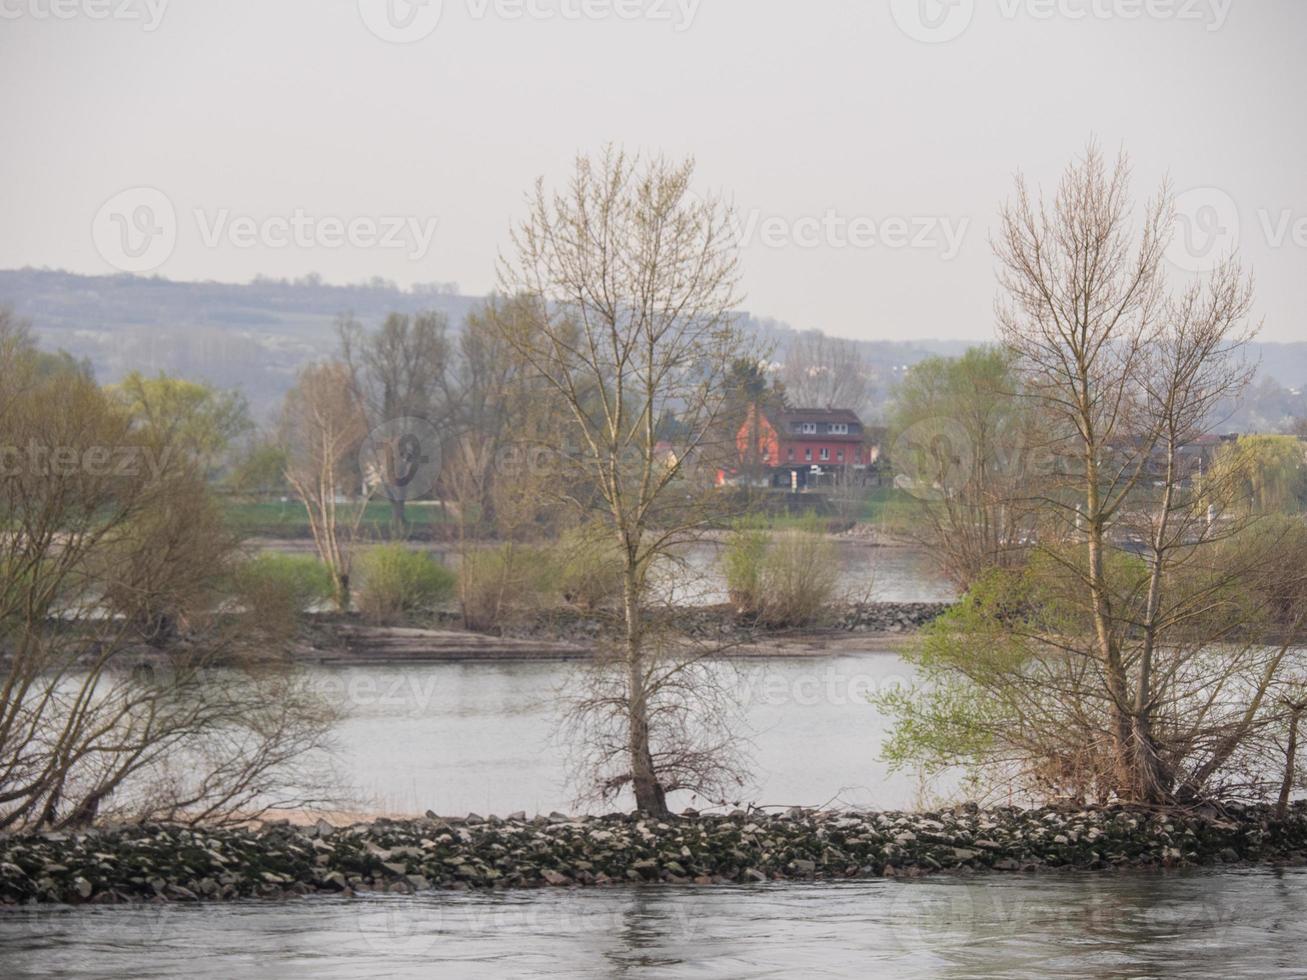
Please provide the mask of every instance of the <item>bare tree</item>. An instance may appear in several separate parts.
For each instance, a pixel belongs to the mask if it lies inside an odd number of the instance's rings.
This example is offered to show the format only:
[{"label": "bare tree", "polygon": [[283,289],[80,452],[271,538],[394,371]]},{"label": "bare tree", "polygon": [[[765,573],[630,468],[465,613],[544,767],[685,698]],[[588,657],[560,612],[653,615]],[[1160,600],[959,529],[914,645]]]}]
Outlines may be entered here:
[{"label": "bare tree", "polygon": [[1018,502],[1039,514],[1039,540],[1023,567],[982,576],[961,605],[930,633],[922,659],[930,684],[911,698],[888,698],[906,721],[891,752],[906,758],[915,748],[938,761],[954,752],[1048,792],[1158,804],[1222,795],[1265,795],[1272,782],[1265,736],[1285,718],[1278,694],[1294,670],[1303,618],[1283,596],[1301,591],[1307,581],[1299,556],[1307,540],[1300,522],[1262,525],[1241,502],[1241,484],[1218,470],[1201,468],[1193,448],[1219,422],[1218,407],[1237,399],[1252,375],[1241,351],[1251,334],[1252,285],[1231,260],[1174,294],[1167,289],[1160,265],[1172,214],[1166,189],[1144,211],[1141,228],[1132,228],[1126,160],[1111,168],[1094,145],[1068,169],[1052,202],[1034,199],[1020,179],[996,243],[1006,300],[999,308],[1002,338],[1015,357],[1021,392],[1051,438],[1048,465],[1030,478]]},{"label": "bare tree", "polygon": [[282,413],[280,438],[286,454],[286,478],[305,506],[317,553],[332,575],[334,600],[339,610],[347,612],[350,602],[350,576],[354,547],[368,502],[368,494],[362,489],[363,479],[357,468],[359,449],[368,431],[367,418],[348,367],[341,361],[310,365],[301,371],[296,387],[287,394]]},{"label": "bare tree", "polygon": [[890,461],[896,471],[896,486],[910,494],[913,504],[890,516],[894,533],[920,544],[947,576],[964,589],[993,567],[1012,567],[1022,562],[1034,531],[1034,514],[1020,499],[1047,446],[1034,413],[1018,393],[1019,384],[1010,355],[1002,350],[976,348],[959,358],[929,358],[913,366],[897,389],[892,412]]},{"label": "bare tree", "polygon": [[870,407],[873,390],[873,372],[857,343],[851,340],[829,337],[817,329],[798,334],[785,351],[782,378],[789,402],[796,407],[819,408],[848,408],[863,417]]},{"label": "bare tree", "polygon": [[[657,642],[648,613],[651,570],[660,559],[700,533],[709,521],[703,473],[696,474],[725,398],[723,379],[743,346],[731,312],[737,301],[737,266],[725,211],[717,202],[696,203],[689,194],[693,162],[641,161],[611,148],[596,159],[580,157],[566,189],[550,195],[538,181],[527,218],[513,233],[516,258],[500,263],[504,291],[536,297],[532,316],[518,327],[505,323],[504,337],[567,406],[569,443],[559,458],[564,467],[584,479],[563,484],[591,489],[622,560],[622,637],[617,688],[591,705],[597,711],[618,712],[626,766],[600,777],[606,795],[630,785],[640,811],[663,815],[669,790],[711,788],[716,770],[702,755],[695,766],[684,766],[686,755],[697,751],[661,723],[694,715],[671,708],[686,671],[676,669],[677,645]],[[589,518],[592,510],[588,496],[573,501]]]},{"label": "bare tree", "polygon": [[[80,826],[106,816],[227,819],[255,815],[306,774],[332,723],[332,713],[265,651],[246,650],[223,607],[225,574],[237,552],[206,489],[198,462],[169,427],[146,426],[78,369],[53,369],[23,339],[0,328],[0,414],[6,439],[0,491],[0,829]],[[141,646],[141,624],[157,625],[166,614],[168,628],[147,630],[155,648]]]},{"label": "bare tree", "polygon": [[[1179,665],[1158,673],[1159,639],[1196,597],[1183,595],[1178,565],[1201,559],[1200,546],[1216,538],[1204,496],[1182,468],[1182,450],[1211,426],[1213,406],[1243,389],[1251,374],[1240,358],[1253,292],[1231,262],[1173,299],[1166,292],[1161,263],[1173,215],[1166,187],[1146,209],[1137,235],[1130,226],[1129,164],[1123,155],[1111,169],[1093,143],[1080,161],[1068,168],[1052,204],[1034,200],[1020,177],[1015,201],[1005,208],[996,248],[1008,301],[999,307],[1001,337],[1017,357],[1024,390],[1065,439],[1061,446],[1064,473],[1047,483],[1039,500],[1060,518],[1066,534],[1083,546],[1084,559],[1063,563],[1082,582],[1093,638],[1085,653],[1092,657],[1108,698],[1117,793],[1130,798],[1157,802],[1176,788],[1177,771],[1162,772],[1164,750],[1153,731],[1156,714],[1166,702],[1165,686]],[[1115,593],[1109,566],[1114,549],[1128,538],[1143,538],[1149,569],[1143,609]]]},{"label": "bare tree", "polygon": [[[376,331],[370,333],[352,316],[343,317],[338,323],[342,362],[348,367],[356,398],[366,412],[369,428],[375,430],[386,424],[409,418],[420,419],[434,423],[441,414],[440,403],[449,356],[449,345],[446,338],[447,322],[443,314],[433,311],[412,316],[391,313]],[[393,530],[397,536],[405,531],[405,497],[396,480],[388,478],[379,481],[391,502]],[[404,455],[397,444],[378,453],[379,458],[396,459]],[[404,432],[404,426],[394,426],[395,433]]]}]

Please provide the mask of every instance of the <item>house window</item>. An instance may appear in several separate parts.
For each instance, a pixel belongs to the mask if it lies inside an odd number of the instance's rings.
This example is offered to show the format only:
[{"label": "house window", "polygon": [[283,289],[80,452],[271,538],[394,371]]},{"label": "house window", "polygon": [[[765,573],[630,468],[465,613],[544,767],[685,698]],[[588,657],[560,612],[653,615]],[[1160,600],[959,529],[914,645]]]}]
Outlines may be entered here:
[{"label": "house window", "polygon": [[829,427],[830,434],[847,435],[849,431],[848,423],[832,423]]},{"label": "house window", "polygon": [[809,448],[805,450],[805,461],[812,461],[812,450]]},{"label": "house window", "polygon": [[809,423],[805,422],[800,424],[800,430],[802,434],[815,434],[817,430],[817,426],[816,423]]},{"label": "house window", "polygon": [[827,462],[830,458],[830,450],[827,448],[822,448],[820,451],[820,459]]},{"label": "house window", "polygon": [[789,448],[787,451],[788,455],[788,459],[792,461],[795,457],[795,452],[793,448]]},{"label": "house window", "polygon": [[839,450],[837,453],[837,461],[843,463],[845,458],[845,455],[843,450]]}]

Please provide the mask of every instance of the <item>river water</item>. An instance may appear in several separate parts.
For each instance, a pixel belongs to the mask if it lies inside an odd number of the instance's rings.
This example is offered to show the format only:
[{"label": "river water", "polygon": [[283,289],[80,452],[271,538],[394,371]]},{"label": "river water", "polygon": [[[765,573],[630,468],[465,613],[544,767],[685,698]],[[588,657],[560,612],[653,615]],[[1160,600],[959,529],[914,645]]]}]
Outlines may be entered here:
[{"label": "river water", "polygon": [[[341,782],[354,798],[349,808],[400,814],[420,814],[430,809],[442,814],[581,811],[570,775],[566,739],[557,727],[563,710],[556,696],[580,668],[571,662],[499,664],[480,663],[316,669],[313,677],[323,692],[344,703],[348,716],[339,730]],[[907,808],[923,802],[922,785],[913,773],[892,773],[878,757],[886,723],[867,699],[870,694],[912,681],[912,669],[891,653],[869,655],[754,661],[718,665],[717,670],[738,709],[735,725],[753,762],[753,775],[741,789],[738,802],[781,806],[820,805],[836,798],[845,804],[885,809]],[[673,805],[703,807],[703,802],[682,796]]]},{"label": "river water", "polygon": [[1307,871],[1303,870],[1230,870],[1219,872],[1045,875],[717,887],[655,886],[474,895],[459,893],[203,906],[174,905],[9,911],[0,915],[0,975],[7,978],[184,977],[193,980],[248,978],[496,978],[562,976],[585,978],[815,977],[976,978],[1304,977],[1307,965]]},{"label": "river water", "polygon": [[[209,978],[646,977],[1169,977],[1307,977],[1307,870],[1226,870],[1193,872],[1014,875],[711,887],[623,886],[602,889],[308,899],[293,902],[22,909],[0,912],[0,979],[111,977]],[[578,667],[564,662],[315,669],[314,680],[349,711],[339,734],[341,789],[352,807],[405,814],[575,810],[564,748],[555,734],[559,707],[553,697]],[[824,658],[748,661],[722,667],[722,680],[733,692],[755,773],[740,791],[740,802],[902,808],[926,805],[950,794],[949,781],[925,787],[912,773],[890,773],[878,756],[886,725],[866,696],[912,679],[911,669],[893,654],[869,653]],[[948,587],[926,578],[910,555],[898,554],[895,573],[875,575],[876,596],[904,600],[948,598]],[[865,581],[856,551],[842,563],[850,586]]]}]

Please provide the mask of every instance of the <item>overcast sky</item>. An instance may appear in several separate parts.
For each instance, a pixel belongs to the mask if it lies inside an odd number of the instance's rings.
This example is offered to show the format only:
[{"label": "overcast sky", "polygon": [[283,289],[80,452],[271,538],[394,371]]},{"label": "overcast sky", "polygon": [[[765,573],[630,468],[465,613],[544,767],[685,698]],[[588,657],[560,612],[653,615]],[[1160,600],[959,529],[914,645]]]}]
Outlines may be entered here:
[{"label": "overcast sky", "polygon": [[320,273],[326,281],[456,282],[468,294],[493,288],[495,258],[534,178],[562,176],[574,154],[614,141],[633,149],[696,156],[701,187],[730,195],[740,215],[746,306],[752,313],[859,338],[991,337],[994,282],[988,235],[1017,168],[1049,186],[1090,135],[1132,154],[1141,199],[1168,173],[1181,197],[1184,237],[1171,253],[1177,275],[1204,264],[1235,241],[1256,274],[1266,340],[1307,340],[1307,112],[1307,3],[1296,0],[467,0],[221,0],[0,0],[0,267],[49,266],[96,274],[128,269],[179,279],[246,280]]}]

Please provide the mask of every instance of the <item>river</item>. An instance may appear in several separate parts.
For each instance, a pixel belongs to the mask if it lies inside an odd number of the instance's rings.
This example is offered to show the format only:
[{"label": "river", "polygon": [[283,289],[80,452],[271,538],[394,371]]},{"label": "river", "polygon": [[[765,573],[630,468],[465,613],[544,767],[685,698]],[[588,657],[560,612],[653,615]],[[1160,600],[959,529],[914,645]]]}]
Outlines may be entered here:
[{"label": "river", "polygon": [[[314,669],[314,680],[323,692],[344,703],[348,716],[339,730],[341,784],[355,799],[352,808],[400,814],[420,814],[429,809],[447,815],[586,810],[575,805],[565,742],[557,730],[561,707],[555,695],[579,668],[568,662],[502,664],[466,663]],[[910,807],[922,802],[920,781],[911,773],[891,773],[878,754],[886,723],[867,699],[869,694],[912,681],[912,670],[896,656],[882,653],[859,656],[752,661],[717,666],[738,707],[737,728],[753,761],[753,775],[740,792],[740,802],[773,805],[820,805],[837,797],[844,804],[886,809]],[[704,802],[683,796],[673,803],[702,807]]]},{"label": "river", "polygon": [[[22,909],[0,912],[0,978],[185,977],[195,980],[258,977],[643,977],[800,976],[925,978],[998,977],[1303,977],[1307,925],[1307,870],[1227,869],[1186,872],[1018,875],[698,887],[671,886],[306,899],[292,902]],[[578,667],[567,662],[313,668],[314,680],[349,711],[339,733],[341,786],[352,807],[400,814],[575,810],[564,745],[554,736],[559,707],[552,696]],[[734,694],[753,765],[740,802],[908,808],[949,796],[950,782],[925,787],[912,773],[891,773],[878,756],[886,725],[866,695],[912,680],[911,668],[891,653],[745,662],[720,667]],[[947,598],[946,586],[911,580],[917,566],[908,555],[893,555],[904,564],[894,576],[876,575],[875,592],[884,599]],[[851,584],[862,576],[852,551],[844,575]]]},{"label": "river", "polygon": [[217,906],[170,905],[9,911],[0,915],[0,974],[9,979],[118,977],[232,980],[236,978],[500,978],[558,976],[584,978],[817,977],[972,978],[1303,977],[1307,936],[1307,869],[1018,876],[715,887],[657,886],[486,894],[445,893],[412,897],[316,898],[281,904],[249,902]]}]

